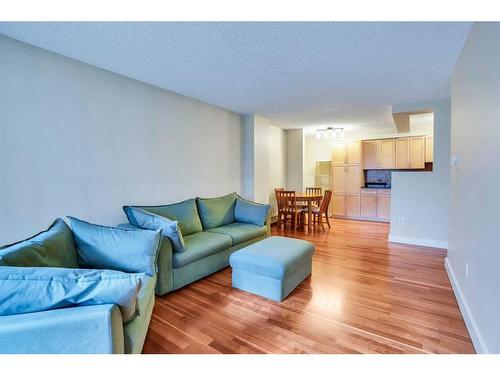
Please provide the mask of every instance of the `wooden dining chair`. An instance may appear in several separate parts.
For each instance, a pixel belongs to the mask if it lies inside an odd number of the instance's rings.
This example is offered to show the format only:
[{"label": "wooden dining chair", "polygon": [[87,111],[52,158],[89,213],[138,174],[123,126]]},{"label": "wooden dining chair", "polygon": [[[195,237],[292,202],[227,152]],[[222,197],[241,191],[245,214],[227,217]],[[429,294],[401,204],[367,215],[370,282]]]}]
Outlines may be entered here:
[{"label": "wooden dining chair", "polygon": [[[322,188],[312,187],[306,187],[306,191],[305,189],[306,194],[317,195],[323,195]],[[312,204],[318,207],[319,207],[321,202],[321,199],[314,203]]]},{"label": "wooden dining chair", "polygon": [[329,203],[330,203],[332,195],[332,191],[330,190],[325,190],[325,193],[323,198],[319,207],[315,207],[312,212],[313,214],[313,219],[314,217],[313,223],[317,223],[324,230],[324,224],[323,215],[326,220],[328,227],[331,228],[329,221],[328,212]]},{"label": "wooden dining chair", "polygon": [[295,197],[296,196],[295,191],[278,190],[275,192],[278,204],[278,207],[281,207],[280,211],[278,214],[278,225],[281,225],[282,218],[286,229],[286,223],[289,218],[291,223],[294,230],[301,225],[302,225],[303,221],[304,210],[298,206]]},{"label": "wooden dining chair", "polygon": [[277,226],[280,227],[281,225],[282,212],[282,208],[280,200],[278,198],[278,192],[280,191],[284,191],[284,188],[282,187],[278,188],[275,188],[275,196],[277,208]]}]

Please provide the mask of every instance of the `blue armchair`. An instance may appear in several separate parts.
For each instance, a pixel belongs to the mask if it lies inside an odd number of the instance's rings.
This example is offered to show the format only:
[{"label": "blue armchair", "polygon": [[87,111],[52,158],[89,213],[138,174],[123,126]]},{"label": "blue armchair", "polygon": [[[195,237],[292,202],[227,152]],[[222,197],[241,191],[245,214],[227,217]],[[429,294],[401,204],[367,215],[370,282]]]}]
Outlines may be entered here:
[{"label": "blue armchair", "polygon": [[[155,271],[147,272],[155,269],[155,261],[161,235],[152,231],[135,231],[97,226],[82,222],[77,222],[79,233],[75,233],[63,220],[58,219],[46,230],[26,240],[0,248],[0,283],[4,288],[0,300],[0,353],[104,353],[141,353],[154,305],[154,290],[157,278]],[[106,281],[113,284],[113,277],[139,277],[133,298],[132,316],[126,317],[119,303],[101,303],[95,302],[112,300],[122,285],[110,291],[102,287],[102,273],[114,268],[116,271],[107,271],[108,277]],[[30,289],[25,296],[34,295],[35,303],[26,303],[15,292],[25,287],[34,288],[32,283],[43,282],[65,283],[67,279],[82,289],[87,287],[87,283],[75,281],[83,273],[90,273],[97,286],[88,294],[86,288],[79,293],[67,292],[65,286],[56,288],[45,296],[39,297]],[[98,243],[90,257],[87,249],[85,268],[99,268],[103,270],[79,269],[82,258],[82,248],[89,245],[90,239],[96,239],[105,247],[102,259],[97,265],[91,263],[100,257]],[[124,259],[133,258],[130,267],[140,267],[141,260],[140,255],[146,263],[145,270],[123,270]],[[141,232],[148,237],[141,249]],[[35,309],[45,304],[51,307],[47,310]],[[60,275],[67,271],[73,279]],[[96,290],[106,298],[96,297]],[[126,248],[123,241],[134,245]],[[122,256],[128,251],[133,251],[132,255]],[[36,280],[36,272],[43,276]],[[36,286],[35,291],[40,289],[43,296],[43,289]],[[116,231],[110,236],[106,231]],[[144,255],[134,249],[144,250]],[[120,267],[111,265],[121,262]],[[29,270],[25,267],[35,267]]]}]

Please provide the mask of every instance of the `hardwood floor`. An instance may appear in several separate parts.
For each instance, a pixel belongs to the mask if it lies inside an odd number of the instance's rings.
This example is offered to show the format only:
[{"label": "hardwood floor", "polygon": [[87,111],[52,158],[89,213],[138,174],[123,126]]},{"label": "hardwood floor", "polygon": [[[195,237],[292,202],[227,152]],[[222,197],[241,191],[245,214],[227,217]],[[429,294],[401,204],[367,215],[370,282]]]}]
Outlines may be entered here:
[{"label": "hardwood floor", "polygon": [[306,239],[315,244],[312,275],[302,283],[281,304],[231,288],[231,271],[229,267],[204,279],[157,299],[143,353],[475,353],[444,268],[445,250],[387,243],[389,224],[343,220],[335,220],[332,229],[311,234],[273,229],[273,234]]}]

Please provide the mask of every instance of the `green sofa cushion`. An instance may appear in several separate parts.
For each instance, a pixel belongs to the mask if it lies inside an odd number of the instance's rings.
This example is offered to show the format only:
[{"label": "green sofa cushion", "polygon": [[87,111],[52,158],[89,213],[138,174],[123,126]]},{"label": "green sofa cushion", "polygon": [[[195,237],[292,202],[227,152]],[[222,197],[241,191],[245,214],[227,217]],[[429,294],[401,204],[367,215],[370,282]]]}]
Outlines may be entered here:
[{"label": "green sofa cushion", "polygon": [[267,230],[266,226],[259,226],[252,224],[234,222],[234,223],[216,228],[208,230],[208,232],[229,235],[232,239],[232,245],[236,245],[252,239],[258,237],[265,236]]},{"label": "green sofa cushion", "polygon": [[50,267],[79,268],[76,249],[72,233],[67,224],[61,219],[57,219],[47,230],[25,240],[9,245],[4,246],[0,248],[0,265],[5,266],[32,267]]},{"label": "green sofa cushion", "polygon": [[194,233],[200,232],[203,230],[198,211],[195,199],[189,199],[181,202],[168,205],[156,206],[133,206],[131,207],[140,208],[146,210],[174,221],[178,221],[178,225],[184,237]]},{"label": "green sofa cushion", "polygon": [[210,255],[227,249],[231,247],[232,243],[231,237],[226,235],[203,231],[205,232],[200,232],[184,237],[186,251],[182,252],[174,252],[172,258],[173,268],[181,268],[199,259],[204,258]]},{"label": "green sofa cushion", "polygon": [[214,228],[229,224],[235,221],[235,208],[237,193],[232,193],[221,197],[213,198],[198,198],[196,199],[201,221],[204,229],[205,230]]}]

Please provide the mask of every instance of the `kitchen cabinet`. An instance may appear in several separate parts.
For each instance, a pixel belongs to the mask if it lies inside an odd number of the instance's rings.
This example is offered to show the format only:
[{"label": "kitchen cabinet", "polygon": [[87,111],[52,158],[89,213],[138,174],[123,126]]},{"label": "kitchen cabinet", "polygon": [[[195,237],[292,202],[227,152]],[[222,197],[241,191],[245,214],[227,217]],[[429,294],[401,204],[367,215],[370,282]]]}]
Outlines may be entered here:
[{"label": "kitchen cabinet", "polygon": [[332,192],[335,194],[344,194],[346,190],[346,168],[343,164],[342,166],[333,166],[332,169],[333,178],[332,181]]},{"label": "kitchen cabinet", "polygon": [[363,169],[395,169],[396,149],[396,144],[395,139],[383,139],[381,140],[371,140],[363,141]]},{"label": "kitchen cabinet", "polygon": [[362,159],[361,142],[352,142],[347,144],[334,144],[332,152],[332,189],[333,193],[332,200],[332,215],[338,217],[360,218],[360,190],[363,183],[363,172],[361,164]]},{"label": "kitchen cabinet", "polygon": [[358,164],[361,164],[361,143],[359,140],[358,142],[342,143],[336,143],[332,145],[332,164],[335,165]]},{"label": "kitchen cabinet", "polygon": [[427,136],[425,139],[425,161],[426,163],[430,163],[433,162],[433,137],[431,136]]},{"label": "kitchen cabinet", "polygon": [[379,147],[379,169],[395,169],[395,139],[384,139],[379,141],[380,142]]},{"label": "kitchen cabinet", "polygon": [[346,143],[346,164],[361,164],[361,153],[362,155],[361,146],[361,142],[360,141],[356,142]]},{"label": "kitchen cabinet", "polygon": [[346,163],[346,145],[343,143],[334,143],[332,146],[332,164],[335,165],[345,165]]},{"label": "kitchen cabinet", "polygon": [[407,169],[409,166],[409,144],[410,146],[409,138],[405,137],[407,138],[398,138],[396,141],[396,169]]},{"label": "kitchen cabinet", "polygon": [[373,141],[363,141],[363,169],[379,169],[378,158],[378,153],[379,143],[378,139]]},{"label": "kitchen cabinet", "polygon": [[360,212],[361,217],[367,219],[372,218],[376,218],[377,214],[377,192],[373,189],[363,189],[361,193]]},{"label": "kitchen cabinet", "polygon": [[421,169],[425,168],[425,137],[421,136],[422,137],[409,137],[409,169]]},{"label": "kitchen cabinet", "polygon": [[360,194],[346,194],[345,203],[345,216],[348,217],[360,217]]},{"label": "kitchen cabinet", "polygon": [[366,220],[375,221],[390,222],[391,189],[371,189],[365,188],[361,189],[360,200],[360,218]]},{"label": "kitchen cabinet", "polygon": [[390,221],[390,210],[391,196],[389,195],[381,195],[377,194],[377,218],[386,221]]},{"label": "kitchen cabinet", "polygon": [[360,189],[363,183],[362,181],[363,179],[362,170],[360,165],[346,165],[345,168],[345,192],[349,194],[360,194]]},{"label": "kitchen cabinet", "polygon": [[332,197],[332,215],[335,216],[345,217],[346,215],[346,198],[345,194],[333,194]]}]

